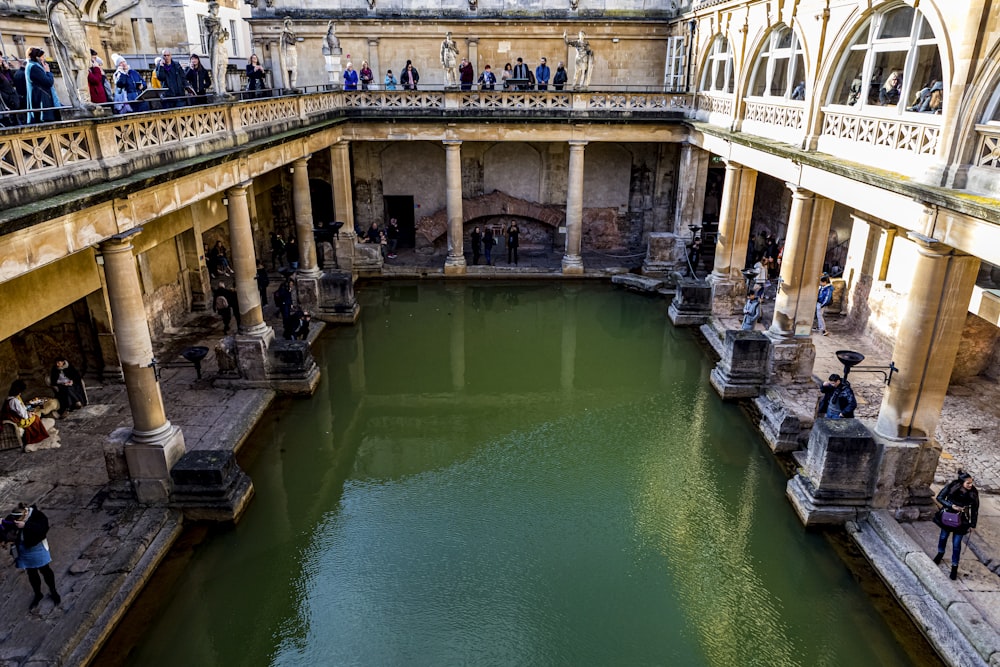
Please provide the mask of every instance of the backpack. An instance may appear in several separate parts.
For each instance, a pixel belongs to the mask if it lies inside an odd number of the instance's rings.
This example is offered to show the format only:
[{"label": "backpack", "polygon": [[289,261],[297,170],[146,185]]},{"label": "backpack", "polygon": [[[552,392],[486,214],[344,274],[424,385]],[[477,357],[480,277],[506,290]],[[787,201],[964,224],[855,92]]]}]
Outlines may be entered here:
[{"label": "backpack", "polygon": [[222,295],[218,295],[215,299],[214,304],[215,310],[218,311],[228,308],[229,306],[227,299]]}]

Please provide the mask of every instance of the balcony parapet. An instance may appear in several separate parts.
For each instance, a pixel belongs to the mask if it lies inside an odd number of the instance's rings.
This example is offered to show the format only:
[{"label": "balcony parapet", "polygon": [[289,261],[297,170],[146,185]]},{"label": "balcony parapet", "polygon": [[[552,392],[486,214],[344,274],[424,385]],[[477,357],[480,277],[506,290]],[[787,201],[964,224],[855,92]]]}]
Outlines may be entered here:
[{"label": "balcony parapet", "polygon": [[773,139],[791,144],[799,144],[804,135],[804,121],[806,113],[806,106],[804,102],[796,101],[774,101],[763,99],[748,98],[745,102],[741,131]]},{"label": "balcony parapet", "polygon": [[697,119],[722,127],[730,126],[733,112],[733,96],[728,94],[700,92],[697,95],[692,113]]},{"label": "balcony parapet", "polygon": [[1000,198],[1000,124],[990,123],[976,126],[977,141],[975,151],[969,171],[966,185],[967,189],[975,193]]},{"label": "balcony parapet", "polygon": [[879,168],[914,176],[921,174],[933,164],[937,152],[941,129],[941,117],[927,114],[909,114],[900,115],[893,113],[880,114],[878,109],[867,108],[864,113],[858,113],[847,107],[823,107],[823,121],[817,149],[830,154],[852,156],[850,159]]},{"label": "balcony parapet", "polygon": [[662,120],[679,120],[692,111],[693,95],[646,91],[467,91],[447,90],[389,91],[343,91],[335,90],[152,111],[141,113],[10,128],[0,131],[0,208],[5,209],[99,182],[108,182],[148,169],[245,144],[248,139],[260,138],[340,117],[386,118],[419,115],[447,118],[514,117],[543,121],[555,118],[604,119],[645,117]]}]

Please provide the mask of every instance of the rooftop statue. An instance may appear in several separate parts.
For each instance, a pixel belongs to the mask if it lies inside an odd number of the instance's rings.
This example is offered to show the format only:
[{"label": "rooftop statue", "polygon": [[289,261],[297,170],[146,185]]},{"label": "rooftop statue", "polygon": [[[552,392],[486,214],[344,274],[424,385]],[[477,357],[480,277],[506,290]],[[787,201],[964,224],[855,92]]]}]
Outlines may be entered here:
[{"label": "rooftop statue", "polygon": [[90,101],[87,77],[89,72],[91,57],[81,11],[72,0],[49,0],[46,4],[46,14],[53,41],[53,50],[65,82],[70,104],[74,108],[92,113],[96,107]]},{"label": "rooftop statue", "polygon": [[292,19],[286,16],[283,21],[281,35],[281,43],[279,53],[279,58],[281,62],[281,70],[283,77],[284,87],[287,89],[295,89],[297,80],[297,44],[298,38],[292,27]]},{"label": "rooftop statue", "polygon": [[575,67],[573,83],[573,87],[577,90],[589,87],[591,79],[594,55],[583,30],[579,31],[577,40],[572,40],[568,39],[566,30],[563,35],[564,42],[569,46],[576,48],[577,53],[575,61]]},{"label": "rooftop statue", "polygon": [[229,98],[226,83],[227,79],[226,75],[229,56],[227,47],[225,43],[230,37],[229,31],[222,27],[222,21],[218,18],[219,4],[215,0],[211,0],[208,4],[208,14],[204,19],[205,26],[207,33],[207,45],[212,73],[212,79],[215,89],[215,97],[220,98]]},{"label": "rooftop statue", "polygon": [[452,34],[449,30],[441,44],[440,57],[445,76],[445,85],[449,87],[454,87],[458,86],[458,47],[452,38]]}]

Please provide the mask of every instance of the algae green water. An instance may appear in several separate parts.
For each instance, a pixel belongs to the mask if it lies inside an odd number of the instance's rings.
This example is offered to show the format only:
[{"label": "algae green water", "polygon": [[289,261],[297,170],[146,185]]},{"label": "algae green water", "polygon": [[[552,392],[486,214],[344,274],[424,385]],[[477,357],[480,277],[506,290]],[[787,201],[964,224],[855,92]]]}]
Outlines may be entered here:
[{"label": "algae green water", "polygon": [[255,432],[248,469],[258,494],[241,523],[193,547],[181,574],[157,600],[158,613],[128,659],[135,665],[907,665],[911,662],[875,608],[821,535],[804,531],[784,497],[785,477],[742,413],[719,400],[707,382],[711,364],[689,333],[670,327],[665,302],[594,284],[381,284],[361,289],[362,316],[357,326],[333,329],[316,346],[324,377],[314,398],[283,403]]}]

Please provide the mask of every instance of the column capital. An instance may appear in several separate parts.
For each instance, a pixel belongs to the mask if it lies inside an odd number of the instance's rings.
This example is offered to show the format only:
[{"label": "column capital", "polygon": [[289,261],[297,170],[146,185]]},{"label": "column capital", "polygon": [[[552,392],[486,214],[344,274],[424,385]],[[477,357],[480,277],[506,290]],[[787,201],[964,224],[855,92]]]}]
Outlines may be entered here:
[{"label": "column capital", "polygon": [[339,138],[330,145],[330,149],[344,149],[348,148],[350,144],[350,140],[346,138],[343,137]]},{"label": "column capital", "polygon": [[137,227],[130,230],[112,236],[100,242],[99,246],[101,253],[131,252],[134,246],[132,242],[134,238],[143,232],[143,227]]},{"label": "column capital", "polygon": [[442,140],[443,145],[448,149],[456,149],[460,148],[463,142],[462,140],[450,139]]},{"label": "column capital", "polygon": [[794,198],[808,199],[818,197],[816,193],[797,184],[786,181],[785,185],[791,192]]},{"label": "column capital", "polygon": [[306,168],[308,161],[312,155],[310,154],[303,157],[293,160],[291,164],[292,168]]},{"label": "column capital", "polygon": [[478,45],[479,39],[478,37],[471,37],[466,40],[469,45]]},{"label": "column capital", "polygon": [[745,168],[745,165],[737,162],[730,158],[725,157],[721,157],[722,162],[724,163],[727,170],[740,170]]},{"label": "column capital", "polygon": [[380,43],[380,38],[374,37],[369,37],[367,40],[369,46],[376,46]]},{"label": "column capital", "polygon": [[249,188],[253,183],[249,180],[235,185],[227,189],[225,193],[227,197],[245,197]]},{"label": "column capital", "polygon": [[959,256],[967,254],[939,240],[914,231],[908,231],[907,238],[916,244],[920,253],[926,255],[940,255],[942,256],[949,255]]},{"label": "column capital", "polygon": [[571,139],[567,142],[571,149],[583,149],[589,142],[588,140],[576,139]]}]

